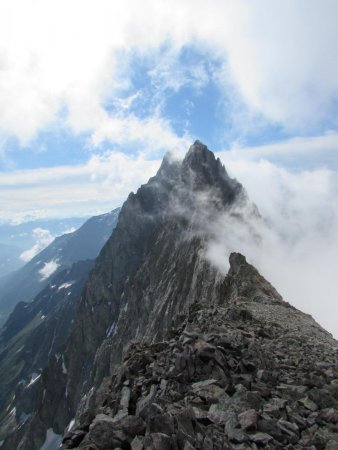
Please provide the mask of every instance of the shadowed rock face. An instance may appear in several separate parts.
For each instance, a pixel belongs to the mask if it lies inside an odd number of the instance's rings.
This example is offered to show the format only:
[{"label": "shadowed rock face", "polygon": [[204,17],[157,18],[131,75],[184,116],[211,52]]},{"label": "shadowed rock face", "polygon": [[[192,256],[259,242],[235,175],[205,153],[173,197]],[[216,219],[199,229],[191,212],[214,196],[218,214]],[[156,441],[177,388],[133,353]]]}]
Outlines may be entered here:
[{"label": "shadowed rock face", "polygon": [[[116,229],[99,256],[78,302],[75,322],[65,349],[44,370],[37,386],[36,403],[30,420],[4,443],[3,449],[37,449],[43,444],[47,428],[60,435],[70,420],[76,415],[76,430],[66,437],[65,448],[106,449],[110,448],[203,449],[232,448],[228,442],[247,443],[253,448],[263,442],[274,442],[278,438],[267,431],[260,431],[258,424],[262,417],[263,399],[277,399],[277,382],[304,385],[304,380],[296,377],[297,367],[301,362],[297,355],[289,354],[289,347],[299,352],[301,340],[307,349],[309,338],[318,347],[332,369],[334,340],[309,317],[290,307],[264,278],[238,254],[230,255],[230,273],[225,277],[206,260],[205,251],[212,234],[209,224],[228,211],[234,203],[248,201],[240,184],[228,177],[223,166],[205,146],[197,141],[190,149],[182,163],[172,162],[166,156],[156,176],[128,198],[121,211]],[[314,361],[313,351],[302,367],[301,377]],[[283,427],[294,433],[288,416],[282,415]],[[261,384],[264,377],[271,379],[272,386],[269,392]],[[213,435],[226,446],[213,446]],[[275,374],[284,365],[282,378]],[[224,417],[226,411],[233,412],[234,416]]]},{"label": "shadowed rock face", "polygon": [[[42,370],[47,365],[49,357],[55,354],[61,345],[65,343],[74,319],[76,301],[82,289],[90,270],[95,262],[90,260],[76,263],[72,267],[61,272],[51,279],[51,283],[30,303],[19,303],[7,324],[19,329],[10,340],[0,340],[0,411],[1,435],[16,425],[16,418],[19,423],[24,422],[32,409],[32,402],[36,389],[35,382]],[[8,415],[8,411],[12,410],[16,408],[15,414]],[[15,393],[15,401],[12,400]]]}]

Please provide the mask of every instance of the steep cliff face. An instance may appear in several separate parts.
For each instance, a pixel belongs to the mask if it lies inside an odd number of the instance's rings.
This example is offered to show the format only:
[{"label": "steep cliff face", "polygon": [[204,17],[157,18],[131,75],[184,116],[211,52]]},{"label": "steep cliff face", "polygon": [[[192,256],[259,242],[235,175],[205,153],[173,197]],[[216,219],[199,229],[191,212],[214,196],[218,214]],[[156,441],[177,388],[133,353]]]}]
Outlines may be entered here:
[{"label": "steep cliff face", "polygon": [[[204,258],[205,222],[213,220],[214,215],[246,195],[239,184],[229,178],[221,164],[203,144],[196,142],[180,165],[165,158],[157,175],[139,189],[136,195],[131,194],[121,211],[119,222],[111,238],[105,247],[87,284],[80,302],[75,326],[71,338],[73,343],[67,350],[64,357],[70,369],[66,387],[73,402],[70,408],[74,412],[82,394],[98,384],[121,359],[122,347],[132,339],[159,340],[165,335],[173,320],[194,298],[197,292],[201,298],[213,298],[222,277]],[[201,204],[208,204],[201,215]]]},{"label": "steep cliff face", "polygon": [[[156,176],[129,197],[122,208],[117,226],[98,258],[78,301],[74,324],[66,345],[50,362],[35,385],[35,403],[29,420],[3,443],[2,449],[36,450],[62,433],[69,422],[76,418],[78,429],[69,436],[64,448],[75,448],[82,442],[81,448],[100,450],[111,448],[155,449],[230,448],[209,446],[208,435],[225,425],[221,421],[207,431],[197,429],[191,418],[183,419],[189,431],[177,419],[174,410],[186,415],[183,406],[192,406],[191,397],[205,398],[195,391],[208,386],[206,396],[215,399],[201,407],[202,426],[215,422],[204,416],[216,398],[226,400],[243,387],[249,392],[252,381],[261,379],[259,370],[274,368],[276,354],[272,352],[273,344],[288,331],[292,341],[299,332],[304,340],[311,335],[323,347],[331,362],[334,342],[311,318],[291,308],[241,255],[235,254],[230,258],[231,269],[226,277],[207,260],[206,253],[208,242],[214,237],[212,224],[222,214],[232,214],[233,204],[249,204],[242,186],[228,176],[223,166],[205,146],[197,141],[190,149],[183,162],[177,163],[166,156]],[[151,428],[148,406],[170,424],[169,428]],[[135,424],[133,431],[121,428],[120,418]],[[260,340],[267,346],[257,363],[256,353]],[[124,347],[136,341],[124,355],[125,363],[120,367]],[[101,434],[108,437],[108,441],[98,441]],[[139,443],[130,444],[137,434]],[[224,352],[216,349],[224,342]],[[259,444],[259,436],[250,442]],[[203,436],[198,444],[197,432]],[[241,345],[244,351],[241,363]]]}]

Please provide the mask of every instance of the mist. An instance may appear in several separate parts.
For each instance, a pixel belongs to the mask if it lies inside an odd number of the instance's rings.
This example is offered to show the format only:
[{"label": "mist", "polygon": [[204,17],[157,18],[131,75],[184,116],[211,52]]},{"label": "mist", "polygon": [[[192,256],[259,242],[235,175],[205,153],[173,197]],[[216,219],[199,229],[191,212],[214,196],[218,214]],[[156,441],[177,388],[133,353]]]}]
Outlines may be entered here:
[{"label": "mist", "polygon": [[[338,279],[337,275],[338,261],[338,181],[337,172],[326,169],[298,172],[293,172],[267,161],[249,161],[243,159],[228,161],[226,165],[229,174],[236,177],[244,186],[250,199],[248,203],[243,202],[221,216],[210,225],[214,238],[210,241],[207,251],[207,258],[225,274],[228,269],[228,258],[230,253],[234,251],[242,253],[280,293],[285,300],[304,312],[312,315],[316,321],[338,338],[337,305]],[[258,207],[259,215],[252,214],[251,201]]]}]

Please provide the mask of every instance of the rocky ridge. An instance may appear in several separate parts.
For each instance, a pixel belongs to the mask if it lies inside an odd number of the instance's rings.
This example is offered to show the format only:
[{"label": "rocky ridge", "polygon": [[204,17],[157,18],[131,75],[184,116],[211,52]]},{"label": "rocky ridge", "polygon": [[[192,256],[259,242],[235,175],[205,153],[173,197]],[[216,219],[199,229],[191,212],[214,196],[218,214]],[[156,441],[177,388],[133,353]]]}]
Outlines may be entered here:
[{"label": "rocky ridge", "polygon": [[[307,407],[301,404],[312,402],[329,417],[323,425],[325,445],[333,445],[336,430],[330,423],[337,399],[334,391],[336,375],[334,347],[337,343],[308,316],[301,313],[282,300],[275,290],[241,255],[233,254],[230,260],[231,269],[226,277],[206,257],[207,244],[213,237],[213,229],[209,225],[222,214],[232,214],[232,206],[243,204],[250,210],[250,205],[242,186],[228,176],[223,166],[205,146],[197,141],[191,148],[182,163],[173,162],[166,156],[157,175],[128,198],[121,211],[117,226],[98,258],[77,303],[75,321],[65,347],[51,359],[35,386],[35,401],[27,421],[4,441],[2,449],[45,450],[51,436],[59,436],[66,430],[72,430],[64,438],[64,448],[84,448],[95,450],[115,448],[135,449],[244,448],[302,445],[309,426],[320,425],[317,420],[290,428],[292,412],[307,420]],[[282,385],[287,385],[291,389],[301,386],[302,396],[295,402],[283,403],[280,416],[263,407],[289,395]],[[324,407],[313,399],[313,388],[326,390],[331,406]],[[277,427],[284,426],[283,437],[267,427],[266,423]],[[286,440],[288,426],[297,437]],[[317,370],[314,362],[321,362],[325,365]],[[309,349],[309,354],[300,354],[301,350]],[[257,214],[255,208],[251,206],[251,214]]]},{"label": "rocky ridge", "polygon": [[308,316],[300,312],[283,300],[269,283],[239,253],[230,256],[231,269],[224,281],[224,290],[217,306],[194,302],[185,313],[181,314],[166,340],[151,344],[132,343],[125,349],[122,364],[112,376],[106,378],[97,392],[95,405],[77,418],[76,424],[63,438],[62,450],[73,448],[92,450],[124,449],[141,450],[187,450],[256,449],[260,448],[279,449],[338,449],[338,374],[336,350],[337,342]]}]

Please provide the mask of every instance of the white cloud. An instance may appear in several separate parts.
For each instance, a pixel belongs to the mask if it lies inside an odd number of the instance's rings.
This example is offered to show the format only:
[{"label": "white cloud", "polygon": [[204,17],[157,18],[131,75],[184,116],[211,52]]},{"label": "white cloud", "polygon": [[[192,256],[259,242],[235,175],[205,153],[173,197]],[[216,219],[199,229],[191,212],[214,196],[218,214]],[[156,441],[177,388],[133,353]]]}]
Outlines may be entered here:
[{"label": "white cloud", "polygon": [[[113,2],[109,0],[75,0],[71,2],[44,0],[11,1],[0,4],[0,120],[3,139],[14,134],[24,143],[53,121],[71,128],[74,132],[89,131],[101,140],[107,119],[104,103],[106,99],[116,96],[120,88],[129,86],[132,60],[124,61],[126,54],[137,52],[142,55],[154,54],[164,45],[168,45],[173,68],[177,67],[175,60],[181,49],[192,44],[209,51],[212,56],[223,62],[223,71],[218,75],[225,96],[234,87],[246,108],[270,120],[291,128],[321,126],[323,120],[333,119],[332,110],[338,95],[338,61],[337,57],[338,29],[336,25],[338,6],[334,0],[327,0],[324,5],[317,0],[282,1],[259,0],[236,0],[206,2],[201,0],[174,0],[170,3],[156,0]],[[169,67],[164,83],[179,84],[182,73]],[[109,133],[121,117],[110,113]],[[206,75],[201,71],[195,78],[202,81]],[[154,77],[158,80],[155,67],[158,61],[154,58]]]},{"label": "white cloud", "polygon": [[57,269],[60,265],[56,260],[52,260],[44,264],[44,267],[38,271],[41,276],[41,281],[43,281],[51,276]]},{"label": "white cloud", "polygon": [[68,287],[72,286],[73,283],[69,283],[67,282],[62,284],[57,288],[58,292],[60,290],[70,288]]},{"label": "white cloud", "polygon": [[63,233],[64,234],[70,234],[74,232],[75,230],[76,232],[76,228],[75,227],[72,227],[65,229]]},{"label": "white cloud", "polygon": [[137,142],[144,145],[142,147],[146,151],[151,151],[151,154],[160,149],[179,149],[185,152],[191,142],[191,138],[187,136],[180,138],[173,132],[168,121],[160,118],[153,117],[145,119],[139,119],[133,115],[121,118],[112,118],[107,115],[100,123],[93,134],[92,139],[93,144],[97,146],[106,139],[118,144],[122,144],[125,142]]},{"label": "white cloud", "polygon": [[92,156],[85,164],[76,166],[62,166],[51,168],[14,171],[0,173],[0,208],[2,216],[17,223],[24,220],[26,216],[30,218],[85,216],[104,213],[122,204],[131,191],[136,191],[142,183],[147,182],[149,178],[155,174],[160,164],[161,160],[149,160],[142,152],[135,156],[128,156],[120,152],[112,151],[100,156]]},{"label": "white cloud", "polygon": [[[285,299],[301,310],[310,314],[322,325],[337,337],[338,333],[336,317],[336,293],[338,289],[338,282],[336,274],[338,247],[338,174],[336,170],[322,169],[307,171],[290,171],[259,157],[255,160],[245,160],[240,152],[237,161],[232,154],[227,162],[226,151],[223,157],[228,172],[242,183],[248,192],[250,199],[256,203],[264,221],[250,216],[249,225],[237,222],[236,218],[223,217],[213,226],[217,237],[209,249],[209,256],[223,271],[227,271],[226,256],[231,251],[241,251],[279,291]],[[262,236],[262,240],[253,239],[253,234]]]},{"label": "white cloud", "polygon": [[288,166],[296,170],[300,164],[302,168],[327,167],[338,169],[338,161],[337,157],[338,151],[338,132],[331,131],[321,135],[306,137],[296,137],[275,143],[252,147],[245,147],[237,146],[236,142],[231,149],[221,152],[217,154],[227,162],[244,160],[249,161],[267,160],[272,162],[276,162],[284,166]]},{"label": "white cloud", "polygon": [[32,233],[35,240],[36,241],[34,245],[29,249],[21,253],[20,257],[24,262],[28,262],[30,260],[36,255],[53,241],[54,237],[53,237],[48,229],[40,228],[39,227],[34,229]]}]

